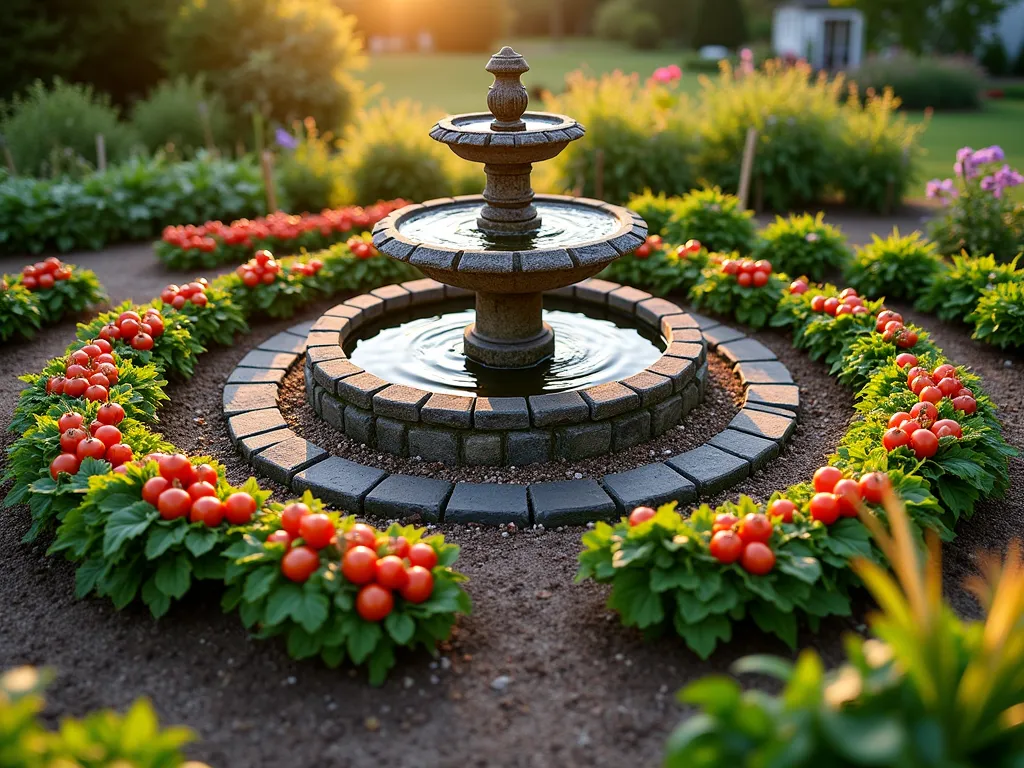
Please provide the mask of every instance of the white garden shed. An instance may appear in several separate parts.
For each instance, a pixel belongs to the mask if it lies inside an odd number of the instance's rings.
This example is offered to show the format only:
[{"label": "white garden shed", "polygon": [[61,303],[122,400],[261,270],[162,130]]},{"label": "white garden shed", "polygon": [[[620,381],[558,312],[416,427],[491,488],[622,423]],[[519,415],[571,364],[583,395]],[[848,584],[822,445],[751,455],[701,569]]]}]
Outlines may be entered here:
[{"label": "white garden shed", "polygon": [[815,68],[832,71],[857,69],[862,61],[864,50],[864,15],[857,9],[832,7],[828,0],[789,0],[775,9],[773,18],[772,45],[776,56],[804,58]]}]

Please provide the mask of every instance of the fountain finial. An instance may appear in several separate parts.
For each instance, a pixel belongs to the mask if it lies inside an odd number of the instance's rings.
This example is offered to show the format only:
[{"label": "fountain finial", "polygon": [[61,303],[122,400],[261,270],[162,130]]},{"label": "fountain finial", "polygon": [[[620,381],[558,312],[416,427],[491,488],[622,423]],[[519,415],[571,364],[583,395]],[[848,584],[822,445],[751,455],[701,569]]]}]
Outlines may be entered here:
[{"label": "fountain finial", "polygon": [[493,131],[524,131],[527,125],[521,118],[528,105],[528,92],[519,77],[530,69],[524,57],[509,46],[505,46],[491,57],[485,69],[495,77],[494,83],[488,88],[487,103],[491,114],[495,117],[490,126]]}]

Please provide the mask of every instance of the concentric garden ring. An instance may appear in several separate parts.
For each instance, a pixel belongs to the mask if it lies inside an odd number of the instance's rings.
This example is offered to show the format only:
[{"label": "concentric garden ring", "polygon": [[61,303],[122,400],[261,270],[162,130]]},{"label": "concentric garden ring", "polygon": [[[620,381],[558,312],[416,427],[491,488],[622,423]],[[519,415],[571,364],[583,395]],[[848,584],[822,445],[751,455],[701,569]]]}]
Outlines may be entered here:
[{"label": "concentric garden ring", "polygon": [[[560,291],[578,300],[597,303],[660,327],[670,344],[689,344],[697,332],[709,347],[734,365],[746,392],[744,406],[725,429],[701,446],[668,459],[599,478],[528,484],[452,483],[434,478],[396,474],[334,456],[291,431],[278,407],[279,386],[287,371],[305,357],[307,387],[318,387],[321,406],[328,387],[354,377],[375,377],[358,369],[350,371],[339,342],[340,335],[394,307],[453,298],[459,290],[425,279],[384,287],[345,302],[324,315],[335,320],[331,330],[313,330],[323,320],[301,324],[272,337],[244,357],[228,379],[222,398],[232,441],[256,471],[300,493],[308,489],[331,504],[352,513],[401,519],[417,516],[426,521],[456,523],[574,525],[615,517],[641,504],[690,503],[733,486],[775,458],[796,427],[800,393],[787,369],[767,347],[737,330],[701,316],[683,312],[677,305],[633,288],[593,278]],[[371,387],[375,395],[389,386],[380,380]],[[673,384],[672,398],[682,395]],[[677,333],[688,341],[675,342]]]}]

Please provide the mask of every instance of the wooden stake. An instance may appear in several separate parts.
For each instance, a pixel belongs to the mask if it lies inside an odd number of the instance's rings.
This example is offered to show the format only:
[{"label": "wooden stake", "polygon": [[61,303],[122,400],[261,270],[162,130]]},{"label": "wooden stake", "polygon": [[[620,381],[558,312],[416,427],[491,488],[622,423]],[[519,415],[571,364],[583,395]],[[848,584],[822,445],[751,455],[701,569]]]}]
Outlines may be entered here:
[{"label": "wooden stake", "polygon": [[595,182],[594,197],[599,200],[603,198],[603,187],[604,165],[605,156],[603,148],[597,148],[595,155]]},{"label": "wooden stake", "polygon": [[752,127],[747,130],[745,145],[741,165],[738,195],[741,210],[746,210],[748,206],[750,187],[756,143],[758,133],[756,129]]},{"label": "wooden stake", "polygon": [[262,153],[262,165],[268,214],[273,213],[277,211],[276,193],[273,176],[273,153],[265,149]]},{"label": "wooden stake", "polygon": [[107,163],[104,134],[98,133],[95,138],[96,144],[97,168],[98,172],[105,172],[107,165]]}]

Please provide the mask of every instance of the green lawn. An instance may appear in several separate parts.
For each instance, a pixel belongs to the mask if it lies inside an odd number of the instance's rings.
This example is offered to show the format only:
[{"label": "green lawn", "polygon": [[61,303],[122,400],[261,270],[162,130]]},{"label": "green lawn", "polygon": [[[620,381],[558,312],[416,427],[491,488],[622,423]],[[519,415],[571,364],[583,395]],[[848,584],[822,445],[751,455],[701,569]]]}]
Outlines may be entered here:
[{"label": "green lawn", "polygon": [[[363,76],[367,83],[376,84],[375,98],[399,99],[410,98],[441,111],[452,113],[486,110],[486,91],[493,78],[483,69],[487,58],[486,54],[446,54],[426,55],[410,53],[375,56]],[[922,185],[914,196],[923,196],[925,179],[949,177],[957,148],[967,145],[976,148],[996,144],[1002,145],[1011,164],[1024,172],[1024,101],[988,101],[983,110],[977,112],[935,114],[921,139],[927,154],[922,165]],[[605,41],[573,39],[557,44],[542,39],[512,40],[512,45],[527,58],[532,70],[523,78],[526,84],[559,90],[567,73],[580,69],[597,76],[617,69],[648,77],[656,68],[682,59],[684,52],[671,50],[639,51]],[[692,93],[699,88],[697,75],[685,74],[681,86]],[[911,117],[917,123],[924,118],[919,112]],[[1024,200],[1024,188],[1018,188],[1017,195]]]}]

